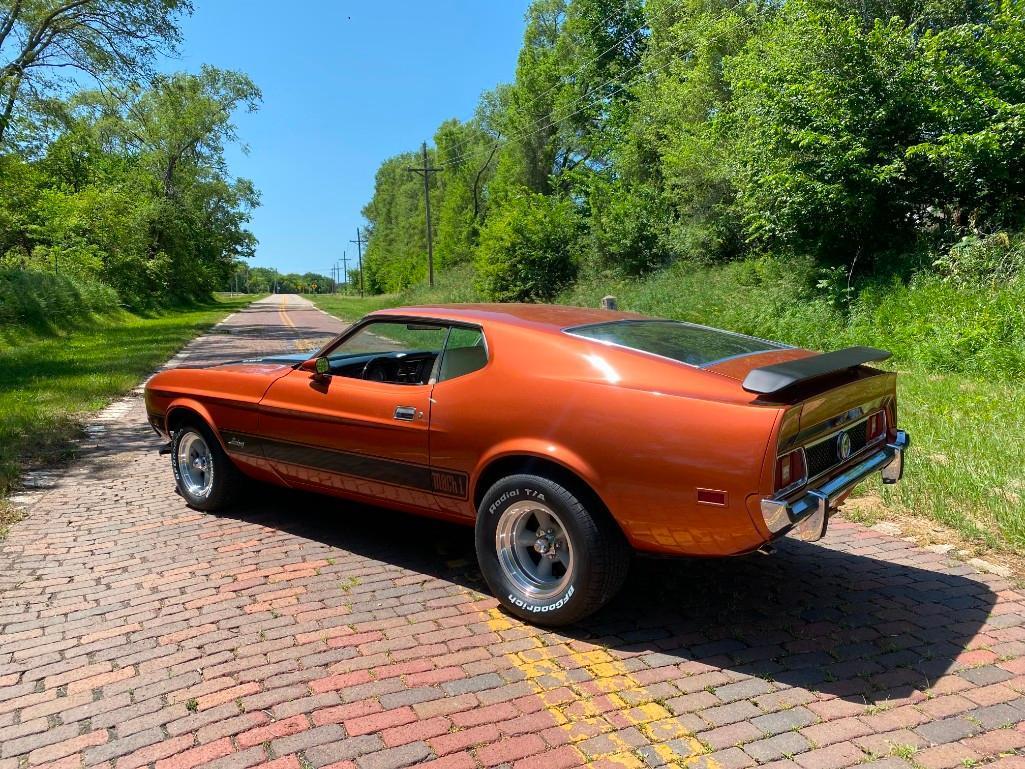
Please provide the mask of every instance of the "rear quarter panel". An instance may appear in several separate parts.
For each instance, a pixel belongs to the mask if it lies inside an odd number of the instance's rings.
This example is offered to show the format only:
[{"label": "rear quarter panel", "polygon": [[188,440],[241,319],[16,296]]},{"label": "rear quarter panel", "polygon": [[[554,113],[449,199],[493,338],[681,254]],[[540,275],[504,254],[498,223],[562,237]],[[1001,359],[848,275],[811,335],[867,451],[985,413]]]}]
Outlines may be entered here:
[{"label": "rear quarter panel", "polygon": [[[757,490],[769,440],[782,411],[777,407],[761,407],[726,394],[738,389],[726,379],[678,364],[561,335],[538,335],[509,326],[487,331],[491,358],[485,370],[434,386],[431,417],[431,464],[462,469],[470,474],[472,486],[492,461],[515,453],[542,456],[575,471],[599,494],[635,548],[649,552],[700,555],[725,555],[752,550],[765,542],[747,510],[746,496]],[[725,491],[728,500],[724,507],[697,502],[698,488]]]}]

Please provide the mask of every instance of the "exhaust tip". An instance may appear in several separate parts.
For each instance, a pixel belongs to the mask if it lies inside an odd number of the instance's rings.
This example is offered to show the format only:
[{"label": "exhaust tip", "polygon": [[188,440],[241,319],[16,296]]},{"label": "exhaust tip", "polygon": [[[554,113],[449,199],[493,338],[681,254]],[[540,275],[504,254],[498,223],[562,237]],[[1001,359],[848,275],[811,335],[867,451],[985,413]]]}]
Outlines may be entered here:
[{"label": "exhaust tip", "polygon": [[768,543],[758,548],[757,553],[767,556],[773,555],[778,551],[775,545]]}]

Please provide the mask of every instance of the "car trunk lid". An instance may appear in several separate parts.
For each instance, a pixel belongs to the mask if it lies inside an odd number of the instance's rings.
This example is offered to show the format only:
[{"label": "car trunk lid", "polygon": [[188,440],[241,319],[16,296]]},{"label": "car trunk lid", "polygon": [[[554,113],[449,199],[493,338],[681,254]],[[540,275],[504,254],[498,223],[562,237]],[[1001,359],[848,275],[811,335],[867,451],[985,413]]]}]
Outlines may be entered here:
[{"label": "car trunk lid", "polygon": [[[787,363],[798,362],[801,367],[789,372],[794,376],[791,383],[772,392],[752,393],[753,402],[766,405],[775,404],[786,409],[779,437],[780,453],[852,424],[873,412],[883,409],[887,410],[887,423],[892,430],[895,419],[894,407],[896,375],[860,364],[840,365],[870,355],[875,359],[885,359],[888,355],[881,351],[864,352],[846,357],[828,353],[825,357],[804,349],[784,349],[730,359],[704,367],[708,370],[742,383],[751,381],[753,372],[770,367],[785,370]],[[801,377],[801,371],[814,373]],[[851,348],[857,350],[867,350],[871,348]]]}]

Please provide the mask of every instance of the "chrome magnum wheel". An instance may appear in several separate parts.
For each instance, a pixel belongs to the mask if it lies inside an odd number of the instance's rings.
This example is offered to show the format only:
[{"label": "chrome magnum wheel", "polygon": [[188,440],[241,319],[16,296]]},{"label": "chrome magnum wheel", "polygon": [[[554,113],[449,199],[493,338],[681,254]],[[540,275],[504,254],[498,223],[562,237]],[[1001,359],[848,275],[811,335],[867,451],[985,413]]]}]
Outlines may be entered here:
[{"label": "chrome magnum wheel", "polygon": [[242,485],[241,475],[223,449],[215,436],[206,426],[197,422],[189,422],[175,429],[171,448],[171,462],[177,488],[181,495],[191,507],[205,511],[213,511],[223,509],[232,503],[240,493]]},{"label": "chrome magnum wheel", "polygon": [[204,437],[194,430],[189,430],[178,443],[177,450],[175,454],[178,473],[186,490],[191,498],[198,499],[206,499],[212,490],[214,477],[214,470],[209,448]]},{"label": "chrome magnum wheel", "polygon": [[543,503],[532,501],[515,502],[503,512],[498,522],[495,540],[499,564],[507,579],[525,595],[538,600],[545,600],[561,593],[571,583],[573,564],[573,549],[564,524],[553,510]]},{"label": "chrome magnum wheel", "polygon": [[494,595],[510,613],[540,624],[563,625],[579,620],[603,606],[618,590],[626,576],[630,554],[629,546],[610,515],[586,487],[573,491],[546,477],[521,473],[499,480],[485,494],[479,506],[476,525],[476,549],[481,570]]}]

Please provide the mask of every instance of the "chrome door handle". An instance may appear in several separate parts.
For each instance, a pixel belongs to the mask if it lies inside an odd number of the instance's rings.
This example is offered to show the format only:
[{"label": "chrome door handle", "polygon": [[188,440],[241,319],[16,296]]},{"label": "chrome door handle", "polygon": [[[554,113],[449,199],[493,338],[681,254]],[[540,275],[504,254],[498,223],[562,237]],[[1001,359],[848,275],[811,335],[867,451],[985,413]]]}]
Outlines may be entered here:
[{"label": "chrome door handle", "polygon": [[416,417],[416,408],[408,406],[396,406],[394,413],[394,419],[404,421],[414,421]]}]

